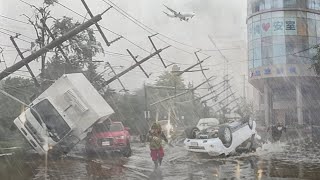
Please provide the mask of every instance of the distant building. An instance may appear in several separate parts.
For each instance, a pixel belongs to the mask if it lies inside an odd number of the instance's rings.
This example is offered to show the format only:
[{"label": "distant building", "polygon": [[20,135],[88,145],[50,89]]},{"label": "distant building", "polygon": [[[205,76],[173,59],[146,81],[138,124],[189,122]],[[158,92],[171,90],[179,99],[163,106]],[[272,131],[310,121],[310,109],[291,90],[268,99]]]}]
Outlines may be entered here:
[{"label": "distant building", "polygon": [[316,54],[316,50],[312,47],[320,42],[320,0],[248,0],[248,16],[247,20],[248,36],[249,82],[260,92],[259,101],[259,106],[264,113],[264,120],[266,126],[280,121],[287,125],[306,124],[320,124],[320,83],[319,79],[311,68],[311,58]]}]

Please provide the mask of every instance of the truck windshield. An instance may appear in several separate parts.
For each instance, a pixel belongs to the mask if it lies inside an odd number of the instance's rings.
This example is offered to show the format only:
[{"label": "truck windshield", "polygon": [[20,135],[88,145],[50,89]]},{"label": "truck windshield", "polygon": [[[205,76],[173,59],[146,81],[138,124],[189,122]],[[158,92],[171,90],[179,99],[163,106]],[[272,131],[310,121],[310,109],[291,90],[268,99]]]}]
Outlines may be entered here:
[{"label": "truck windshield", "polygon": [[63,138],[71,129],[65,121],[51,103],[46,99],[33,106],[31,110],[31,112],[38,122],[42,125],[41,121],[38,115],[39,114],[46,125],[49,134],[52,139],[56,142],[57,142]]},{"label": "truck windshield", "polygon": [[104,124],[97,124],[94,129],[95,129],[95,130],[97,133],[108,132],[122,131],[123,129],[120,123],[112,123],[110,126],[110,128],[108,125]]}]

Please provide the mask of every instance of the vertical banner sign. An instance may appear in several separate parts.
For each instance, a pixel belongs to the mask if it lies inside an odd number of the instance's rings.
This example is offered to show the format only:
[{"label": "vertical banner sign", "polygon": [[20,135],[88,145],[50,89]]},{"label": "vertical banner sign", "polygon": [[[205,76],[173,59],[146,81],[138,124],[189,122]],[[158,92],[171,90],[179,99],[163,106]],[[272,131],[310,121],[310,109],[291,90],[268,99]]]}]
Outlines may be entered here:
[{"label": "vertical banner sign", "polygon": [[144,111],[144,115],[146,119],[150,119],[150,111]]}]

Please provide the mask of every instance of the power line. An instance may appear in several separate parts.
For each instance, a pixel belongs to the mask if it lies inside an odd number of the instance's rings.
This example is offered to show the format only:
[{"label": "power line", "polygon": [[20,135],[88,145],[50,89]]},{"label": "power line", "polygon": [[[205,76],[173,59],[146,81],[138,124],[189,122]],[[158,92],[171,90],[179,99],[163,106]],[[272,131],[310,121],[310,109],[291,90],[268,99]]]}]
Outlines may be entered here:
[{"label": "power line", "polygon": [[29,23],[25,23],[27,22],[22,21],[12,18],[6,16],[0,15],[0,17],[14,21],[25,24],[32,25]]},{"label": "power line", "polygon": [[[0,33],[10,36],[10,37],[14,35],[12,35],[2,31],[0,31]],[[16,37],[18,38],[16,39],[18,39],[25,42],[30,43],[32,42]]]},{"label": "power line", "polygon": [[6,31],[14,33],[19,34],[22,36],[32,40],[34,40],[34,38],[32,38],[29,36],[27,36],[18,32],[17,32],[7,29],[0,27],[0,29],[2,29]]},{"label": "power line", "polygon": [[[108,2],[105,0],[101,0],[110,6],[117,7],[113,9],[115,9],[121,14],[140,27],[144,30],[151,34],[153,33],[157,33],[162,36],[170,40],[183,45],[186,46],[190,47],[197,50],[201,50],[201,48],[197,48],[182,42],[180,42],[161,33],[160,33],[146,25],[141,22],[137,19],[131,15],[129,14],[114,3],[110,0],[107,0]],[[165,43],[172,46],[173,47],[179,50],[189,54],[193,54],[193,52],[190,52],[185,50],[181,48],[179,48],[169,43],[158,37],[156,37],[156,38]],[[208,55],[204,53],[203,53],[201,54]],[[109,1],[110,3],[108,3]]]}]

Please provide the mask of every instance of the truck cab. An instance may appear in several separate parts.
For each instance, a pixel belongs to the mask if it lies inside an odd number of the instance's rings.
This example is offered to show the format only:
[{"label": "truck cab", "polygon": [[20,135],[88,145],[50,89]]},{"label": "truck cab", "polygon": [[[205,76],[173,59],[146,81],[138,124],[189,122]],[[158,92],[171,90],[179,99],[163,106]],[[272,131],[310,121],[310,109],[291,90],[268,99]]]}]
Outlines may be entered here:
[{"label": "truck cab", "polygon": [[108,118],[114,111],[95,89],[82,73],[78,73],[64,75],[60,78],[37,98],[14,120],[14,123],[38,154],[42,155],[51,152],[55,154],[66,154],[79,142],[85,138],[88,130],[94,123],[102,119]]}]

